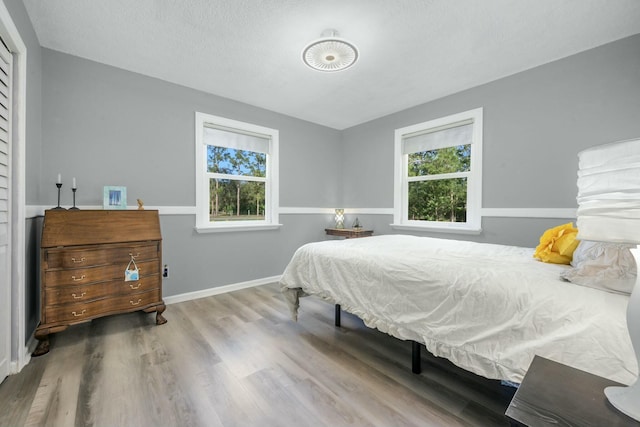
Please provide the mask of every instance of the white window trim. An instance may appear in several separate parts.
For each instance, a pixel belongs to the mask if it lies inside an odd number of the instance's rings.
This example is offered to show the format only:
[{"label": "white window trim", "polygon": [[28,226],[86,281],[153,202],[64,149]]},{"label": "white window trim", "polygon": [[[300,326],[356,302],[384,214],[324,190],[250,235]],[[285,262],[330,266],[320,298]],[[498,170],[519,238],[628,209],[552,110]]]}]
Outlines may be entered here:
[{"label": "white window trim", "polygon": [[[482,205],[482,166],[483,108],[474,109],[395,130],[394,143],[394,222],[391,227],[398,229],[443,232],[469,234],[477,234],[481,233]],[[417,221],[408,219],[408,184],[409,180],[407,171],[408,155],[402,153],[402,144],[403,136],[413,133],[450,125],[469,120],[473,120],[473,126],[471,150],[471,161],[467,192],[467,221],[463,223],[442,222],[434,221]]]},{"label": "white window trim", "polygon": [[[267,230],[277,229],[282,226],[279,222],[279,134],[278,130],[217,116],[195,112],[195,131],[196,207],[196,224],[195,228],[198,233],[244,231]],[[207,183],[209,174],[206,170],[207,154],[207,146],[204,140],[204,129],[205,123],[210,123],[225,127],[267,136],[269,137],[269,153],[267,157],[265,191],[266,209],[265,220],[217,222],[210,222],[209,217],[209,189]]]}]

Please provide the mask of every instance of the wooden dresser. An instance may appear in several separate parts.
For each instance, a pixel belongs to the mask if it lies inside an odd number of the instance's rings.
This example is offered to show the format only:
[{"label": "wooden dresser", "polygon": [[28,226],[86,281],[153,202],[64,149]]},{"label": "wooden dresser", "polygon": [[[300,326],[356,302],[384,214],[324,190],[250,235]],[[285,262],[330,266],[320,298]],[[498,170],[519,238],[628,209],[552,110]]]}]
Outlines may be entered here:
[{"label": "wooden dresser", "polygon": [[[34,335],[40,342],[32,355],[37,356],[49,352],[49,334],[59,332],[71,325],[108,315],[135,311],[156,312],[156,325],[167,323],[161,314],[166,310],[162,297],[162,240],[158,212],[154,210],[53,210],[45,211],[41,247],[41,319]],[[136,262],[140,279],[133,281],[125,281],[125,271],[132,258]]]}]

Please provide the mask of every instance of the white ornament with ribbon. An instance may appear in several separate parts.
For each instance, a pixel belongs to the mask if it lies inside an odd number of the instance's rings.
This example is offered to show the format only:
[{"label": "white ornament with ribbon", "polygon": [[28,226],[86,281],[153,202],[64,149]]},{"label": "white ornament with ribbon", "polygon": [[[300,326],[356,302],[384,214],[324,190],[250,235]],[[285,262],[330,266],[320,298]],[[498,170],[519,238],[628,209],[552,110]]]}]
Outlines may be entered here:
[{"label": "white ornament with ribbon", "polygon": [[[125,280],[126,282],[131,281],[135,281],[139,280],[139,271],[133,256],[131,256],[131,259],[125,270]],[[133,270],[131,267],[133,264]]]}]

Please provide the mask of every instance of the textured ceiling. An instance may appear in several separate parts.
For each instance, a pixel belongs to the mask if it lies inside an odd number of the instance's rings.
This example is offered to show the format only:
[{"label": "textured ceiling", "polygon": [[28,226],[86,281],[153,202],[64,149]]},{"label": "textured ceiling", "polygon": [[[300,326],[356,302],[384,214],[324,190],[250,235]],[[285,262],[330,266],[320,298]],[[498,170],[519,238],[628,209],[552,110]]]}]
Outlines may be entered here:
[{"label": "textured ceiling", "polygon": [[[338,129],[343,129],[607,43],[640,32],[640,0],[258,0],[23,0],[42,46],[243,102]],[[333,28],[360,49],[360,59],[353,67],[338,73],[322,73],[306,68],[301,59],[302,48],[328,28]]]}]

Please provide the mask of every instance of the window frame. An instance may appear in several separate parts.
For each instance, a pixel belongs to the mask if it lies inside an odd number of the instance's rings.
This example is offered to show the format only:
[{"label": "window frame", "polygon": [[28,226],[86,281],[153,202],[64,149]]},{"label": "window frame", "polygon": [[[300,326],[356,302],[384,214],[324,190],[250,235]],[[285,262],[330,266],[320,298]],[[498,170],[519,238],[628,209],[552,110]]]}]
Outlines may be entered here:
[{"label": "window frame", "polygon": [[[409,126],[396,129],[394,136],[394,222],[391,226],[397,229],[417,230],[469,234],[477,234],[481,233],[482,183],[483,108],[477,108],[471,110]],[[468,121],[473,123],[470,158],[470,170],[467,177],[467,201],[466,222],[456,222],[409,220],[408,215],[408,183],[413,180],[408,175],[408,154],[403,154],[403,141],[406,136],[417,133],[422,133],[456,126]],[[445,179],[447,174],[442,174]]]},{"label": "window frame", "polygon": [[[196,216],[196,231],[200,233],[261,230],[269,230],[281,227],[279,223],[279,131],[274,129],[204,113],[195,112],[195,144]],[[210,220],[209,211],[209,179],[221,174],[207,172],[207,145],[204,138],[204,129],[206,124],[250,134],[258,135],[268,140],[269,148],[266,155],[265,186],[265,213],[264,220],[226,221],[214,222]],[[243,176],[232,175],[232,180],[242,180]],[[262,178],[254,180],[263,182]]]}]

